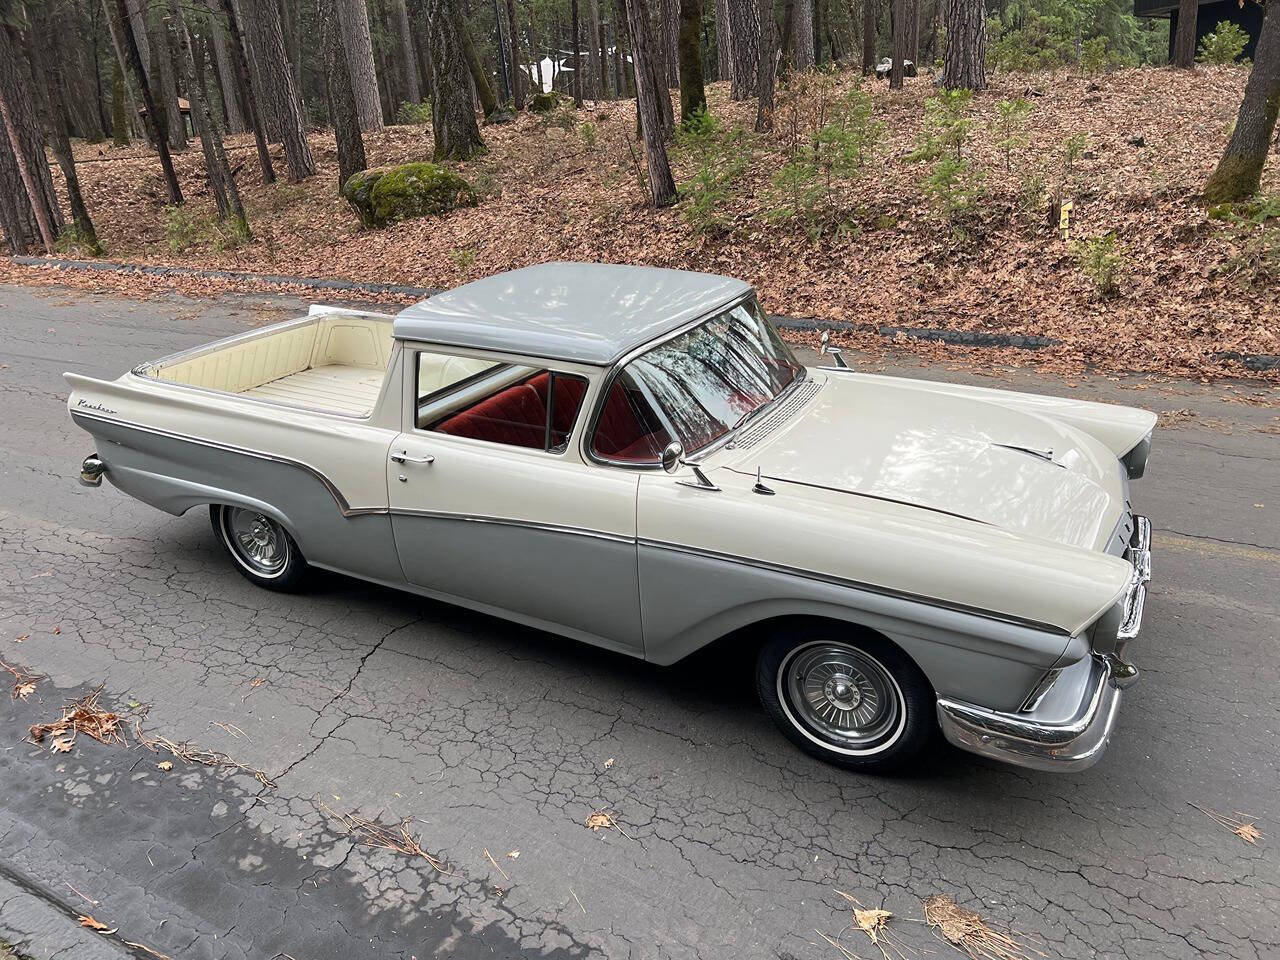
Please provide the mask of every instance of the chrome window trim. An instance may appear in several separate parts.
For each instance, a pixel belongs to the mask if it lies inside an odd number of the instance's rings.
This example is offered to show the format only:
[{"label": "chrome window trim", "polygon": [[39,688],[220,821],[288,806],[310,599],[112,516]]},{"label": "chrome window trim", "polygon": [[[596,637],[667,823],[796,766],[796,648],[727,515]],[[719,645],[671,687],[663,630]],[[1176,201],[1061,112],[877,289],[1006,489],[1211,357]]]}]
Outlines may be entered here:
[{"label": "chrome window trim", "polygon": [[306,462],[231,444],[207,440],[188,435],[147,426],[128,421],[75,411],[71,411],[72,420],[79,418],[90,419],[142,432],[212,448],[296,467],[304,470],[320,481],[333,498],[343,517],[389,514],[389,507],[352,507],[341,492],[325,474]]},{"label": "chrome window trim", "polygon": [[619,534],[588,528],[520,519],[464,513],[406,508],[395,508],[391,510],[392,516],[408,516],[432,519],[500,525],[606,540],[628,544],[636,544],[635,536]]},{"label": "chrome window trim", "polygon": [[984,609],[961,603],[925,596],[865,582],[776,563],[726,554],[682,544],[642,537],[637,537],[638,545],[749,566],[770,572],[793,576],[907,601],[977,617],[983,619],[1031,629],[1057,636],[1070,637],[1069,631],[1051,624]]}]

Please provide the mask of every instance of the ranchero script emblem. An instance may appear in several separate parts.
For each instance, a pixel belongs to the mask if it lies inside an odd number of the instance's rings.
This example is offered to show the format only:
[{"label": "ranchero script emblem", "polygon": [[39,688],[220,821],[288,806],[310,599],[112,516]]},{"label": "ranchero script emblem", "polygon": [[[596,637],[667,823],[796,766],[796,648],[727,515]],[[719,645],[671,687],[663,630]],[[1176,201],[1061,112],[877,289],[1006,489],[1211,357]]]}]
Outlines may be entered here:
[{"label": "ranchero script emblem", "polygon": [[77,407],[82,409],[98,411],[114,415],[118,413],[115,410],[107,407],[101,403],[85,401],[84,397],[77,400]]}]

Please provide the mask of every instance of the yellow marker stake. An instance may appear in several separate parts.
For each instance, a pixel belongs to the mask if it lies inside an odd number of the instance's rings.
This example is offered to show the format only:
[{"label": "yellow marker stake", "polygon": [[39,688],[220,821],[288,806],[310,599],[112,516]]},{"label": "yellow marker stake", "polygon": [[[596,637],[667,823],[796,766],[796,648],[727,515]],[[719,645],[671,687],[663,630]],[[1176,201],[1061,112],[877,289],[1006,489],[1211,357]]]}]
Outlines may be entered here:
[{"label": "yellow marker stake", "polygon": [[1060,207],[1059,228],[1061,233],[1061,237],[1065,242],[1069,237],[1070,215],[1073,208],[1072,201],[1066,200],[1061,203]]}]

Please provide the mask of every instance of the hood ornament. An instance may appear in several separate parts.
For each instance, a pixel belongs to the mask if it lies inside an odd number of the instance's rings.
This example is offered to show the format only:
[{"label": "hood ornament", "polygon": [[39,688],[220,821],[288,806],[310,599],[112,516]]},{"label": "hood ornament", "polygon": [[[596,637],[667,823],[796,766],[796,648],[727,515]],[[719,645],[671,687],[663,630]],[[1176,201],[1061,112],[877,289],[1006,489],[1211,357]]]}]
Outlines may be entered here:
[{"label": "hood ornament", "polygon": [[842,356],[842,350],[838,347],[829,345],[830,335],[829,331],[824,330],[821,335],[820,339],[821,347],[820,353],[826,355],[832,356],[835,367],[841,369],[851,369],[845,361]]}]

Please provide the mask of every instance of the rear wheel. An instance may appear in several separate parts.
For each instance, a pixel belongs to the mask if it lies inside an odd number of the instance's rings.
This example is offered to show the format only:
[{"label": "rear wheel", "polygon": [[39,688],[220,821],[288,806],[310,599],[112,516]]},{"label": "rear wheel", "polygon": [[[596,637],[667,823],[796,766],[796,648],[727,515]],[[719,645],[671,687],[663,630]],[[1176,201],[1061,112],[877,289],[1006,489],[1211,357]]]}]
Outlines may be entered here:
[{"label": "rear wheel", "polygon": [[789,740],[811,754],[839,766],[873,773],[899,769],[913,760],[934,736],[936,701],[930,684],[916,665],[894,645],[877,635],[831,624],[788,626],[778,631],[764,644],[757,662],[757,690],[765,708]]},{"label": "rear wheel", "polygon": [[215,532],[242,575],[252,582],[267,589],[289,591],[296,589],[307,573],[307,564],[293,539],[277,521],[256,510],[216,504],[210,507],[211,521]]}]

